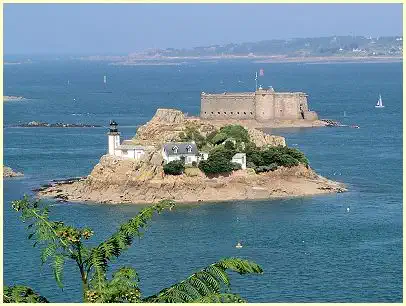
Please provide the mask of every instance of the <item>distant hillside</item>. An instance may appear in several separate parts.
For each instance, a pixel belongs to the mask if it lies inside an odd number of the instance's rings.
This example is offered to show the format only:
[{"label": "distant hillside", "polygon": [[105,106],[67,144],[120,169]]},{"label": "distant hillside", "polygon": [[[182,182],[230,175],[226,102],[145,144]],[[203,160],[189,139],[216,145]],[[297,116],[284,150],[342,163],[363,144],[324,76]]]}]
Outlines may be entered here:
[{"label": "distant hillside", "polygon": [[154,50],[150,50],[146,52],[130,54],[130,57],[186,57],[251,56],[273,56],[282,55],[290,57],[304,57],[341,56],[401,56],[403,51],[402,46],[402,37],[396,36],[375,38],[360,36],[333,36],[329,37],[307,38],[300,38],[285,40],[267,40],[256,42],[239,43],[241,44],[232,43],[224,45],[214,45],[197,47],[190,49],[177,49],[171,48]]}]

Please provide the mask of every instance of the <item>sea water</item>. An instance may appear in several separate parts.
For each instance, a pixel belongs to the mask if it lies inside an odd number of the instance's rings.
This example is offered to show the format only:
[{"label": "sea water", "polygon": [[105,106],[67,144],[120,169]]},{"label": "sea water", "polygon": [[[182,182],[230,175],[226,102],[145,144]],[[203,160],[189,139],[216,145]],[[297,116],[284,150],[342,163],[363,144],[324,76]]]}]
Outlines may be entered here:
[{"label": "sea water", "polygon": [[[256,261],[264,270],[263,275],[232,275],[232,290],[252,302],[402,302],[402,63],[358,64],[256,64],[246,61],[232,61],[205,63],[193,62],[175,66],[115,66],[102,62],[78,61],[47,61],[43,59],[26,64],[4,66],[4,95],[25,96],[28,100],[4,103],[4,164],[25,173],[24,178],[4,179],[4,283],[29,285],[53,302],[81,302],[81,286],[78,269],[72,264],[65,265],[63,291],[57,287],[48,264],[41,267],[39,252],[27,238],[26,226],[11,208],[11,202],[50,180],[87,175],[107,149],[107,126],[110,119],[117,120],[123,138],[132,138],[138,126],[148,121],[158,108],[175,108],[192,115],[199,115],[200,92],[251,91],[255,89],[255,71],[263,68],[266,74],[258,80],[263,87],[272,86],[278,91],[303,91],[309,94],[310,109],[318,112],[320,117],[338,120],[345,124],[356,124],[361,128],[308,128],[272,130],[268,132],[286,137],[287,144],[305,152],[312,168],[322,175],[347,184],[347,193],[276,200],[238,201],[184,205],[154,218],[144,238],[138,241],[113,264],[112,269],[126,265],[138,269],[143,295],[147,296],[185,278],[194,272],[223,257],[236,256]],[[135,215],[143,207],[138,205],[114,205],[91,203],[56,203],[51,206],[51,218],[77,226],[91,226],[96,233],[90,244],[94,245],[114,232],[121,223]],[[98,124],[102,128],[19,128],[12,125],[34,121]],[[373,106],[381,93],[385,108],[377,109]],[[237,241],[242,241],[243,249],[235,248]],[[107,78],[106,88],[103,82],[104,74]]]}]

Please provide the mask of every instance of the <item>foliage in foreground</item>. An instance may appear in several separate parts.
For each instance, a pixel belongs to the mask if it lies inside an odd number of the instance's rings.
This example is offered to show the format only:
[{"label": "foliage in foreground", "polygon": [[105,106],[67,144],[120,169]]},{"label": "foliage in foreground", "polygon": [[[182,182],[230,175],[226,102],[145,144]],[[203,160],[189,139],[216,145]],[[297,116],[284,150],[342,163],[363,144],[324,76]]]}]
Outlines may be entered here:
[{"label": "foliage in foreground", "polygon": [[[65,224],[61,221],[53,221],[49,219],[49,209],[40,202],[24,196],[23,200],[12,201],[12,208],[20,213],[23,221],[29,223],[27,228],[29,232],[28,238],[35,241],[34,245],[41,248],[41,260],[43,264],[50,262],[57,283],[62,289],[63,285],[63,271],[65,262],[70,261],[75,263],[78,269],[78,275],[82,282],[84,302],[215,302],[245,302],[240,296],[231,292],[230,281],[227,270],[236,272],[240,274],[257,273],[262,273],[262,268],[254,262],[238,258],[225,258],[193,274],[186,279],[149,297],[143,297],[139,287],[139,279],[136,270],[131,267],[122,267],[112,273],[110,280],[107,275],[110,262],[119,256],[132,245],[134,238],[143,236],[144,232],[153,216],[167,209],[171,210],[174,206],[174,202],[170,200],[163,200],[152,206],[142,209],[137,215],[126,222],[109,238],[94,247],[89,247],[86,242],[93,236],[93,231],[89,228],[76,228]],[[28,287],[18,286],[9,287],[5,286],[3,302],[48,302],[46,298],[40,296]]]}]

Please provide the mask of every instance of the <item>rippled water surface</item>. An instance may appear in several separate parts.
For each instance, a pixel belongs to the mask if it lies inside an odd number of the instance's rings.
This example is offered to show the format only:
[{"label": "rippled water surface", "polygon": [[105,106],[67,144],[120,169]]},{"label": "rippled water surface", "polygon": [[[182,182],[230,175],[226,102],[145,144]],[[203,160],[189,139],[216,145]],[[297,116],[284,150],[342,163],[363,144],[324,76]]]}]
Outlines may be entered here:
[{"label": "rippled water surface", "polygon": [[[33,100],[4,103],[4,163],[25,173],[24,178],[4,180],[4,284],[28,284],[54,302],[81,301],[79,273],[73,265],[66,265],[64,292],[57,287],[48,266],[40,267],[39,251],[27,240],[24,226],[10,207],[10,202],[51,179],[87,175],[106,151],[106,128],[72,128],[68,129],[46,128],[14,128],[9,126],[34,120],[52,122],[82,123],[106,125],[111,118],[118,122],[124,138],[134,136],[137,126],[150,119],[158,107],[175,108],[196,116],[200,109],[199,92],[248,91],[255,86],[253,76],[258,68],[264,68],[265,76],[259,81],[265,86],[272,85],[277,91],[298,90],[308,92],[310,108],[319,112],[321,118],[339,119],[344,123],[360,125],[360,129],[342,128],[286,129],[271,131],[286,138],[288,145],[298,148],[306,153],[313,168],[322,175],[348,184],[349,192],[341,194],[280,200],[243,201],[194,205],[180,205],[176,210],[156,217],[143,240],[139,241],[117,261],[117,265],[132,265],[139,271],[143,293],[147,296],[185,277],[193,272],[225,256],[238,256],[254,260],[263,266],[264,274],[257,276],[232,276],[233,289],[252,302],[402,302],[402,67],[400,63],[382,64],[332,64],[316,65],[294,64],[254,64],[246,62],[192,63],[180,66],[148,66],[122,67],[92,62],[34,62],[30,64],[4,66],[4,95],[22,95]],[[64,203],[52,205],[51,216],[78,226],[91,226],[96,233],[94,243],[107,237],[123,222],[139,212],[141,205],[112,205]],[[375,109],[374,105],[380,92],[385,109]],[[107,75],[109,93],[103,93],[103,75]],[[239,239],[245,246],[241,250],[234,247]]]}]

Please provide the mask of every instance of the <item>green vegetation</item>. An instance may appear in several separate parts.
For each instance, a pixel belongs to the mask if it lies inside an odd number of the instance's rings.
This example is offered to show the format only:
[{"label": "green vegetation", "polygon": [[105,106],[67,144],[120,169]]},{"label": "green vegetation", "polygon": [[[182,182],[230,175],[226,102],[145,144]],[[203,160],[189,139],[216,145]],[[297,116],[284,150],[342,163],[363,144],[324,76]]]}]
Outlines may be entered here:
[{"label": "green vegetation", "polygon": [[186,128],[185,126],[185,131],[179,133],[179,138],[181,142],[186,142],[195,141],[196,145],[199,150],[206,144],[206,140],[204,136],[200,134],[200,133],[196,125],[192,123],[187,123]]},{"label": "green vegetation", "polygon": [[199,163],[199,169],[206,174],[228,173],[233,171],[234,167],[231,161],[232,156],[234,155],[232,151],[227,150],[223,145],[220,145],[211,150],[207,160],[204,160]]},{"label": "green vegetation", "polygon": [[185,167],[184,161],[180,160],[175,160],[177,161],[172,161],[168,163],[163,166],[164,173],[168,175],[179,175],[183,173],[184,173]]},{"label": "green vegetation", "polygon": [[[241,275],[250,273],[261,274],[263,269],[253,261],[237,258],[228,258],[222,259],[193,274],[184,280],[147,297],[143,297],[139,284],[140,280],[135,269],[131,267],[122,267],[113,272],[109,279],[108,274],[111,262],[116,259],[136,241],[143,236],[149,223],[154,216],[174,207],[174,202],[170,200],[163,200],[152,206],[142,209],[137,215],[121,225],[117,231],[107,239],[95,246],[90,246],[88,242],[93,236],[93,231],[88,227],[78,228],[68,225],[61,221],[53,221],[49,219],[49,208],[45,206],[41,202],[25,197],[21,200],[13,201],[12,206],[14,210],[21,214],[22,221],[28,225],[28,238],[35,241],[34,246],[41,248],[41,260],[43,264],[50,262],[54,273],[54,277],[59,287],[63,288],[63,274],[65,262],[69,261],[74,263],[78,268],[78,277],[82,281],[83,302],[90,302],[113,303],[128,302],[132,303],[145,302],[244,302],[240,296],[231,292],[229,275],[226,271],[234,271]],[[46,298],[40,296],[28,287],[20,286],[4,286],[3,302],[48,302]]]},{"label": "green vegetation", "polygon": [[258,148],[252,143],[246,146],[245,152],[247,157],[247,166],[254,169],[257,173],[259,172],[274,171],[278,166],[291,167],[299,165],[300,163],[308,167],[308,161],[304,154],[298,150],[294,148],[290,148],[281,146],[275,147],[269,147],[264,149]]},{"label": "green vegetation", "polygon": [[200,134],[196,126],[191,125],[186,128],[186,134],[180,135],[180,138],[186,141],[194,140],[199,143],[200,148],[204,147],[205,149],[210,148],[209,153],[209,158],[205,161],[201,161],[198,166],[200,170],[207,174],[229,173],[239,168],[239,166],[231,162],[232,157],[238,152],[242,152],[246,153],[248,167],[254,169],[257,173],[269,171],[274,171],[278,166],[291,167],[301,164],[308,166],[308,161],[304,154],[295,148],[281,147],[283,146],[275,147],[257,148],[255,143],[251,142],[248,131],[243,126],[237,125],[227,125],[217,130],[210,133],[205,137]]}]

